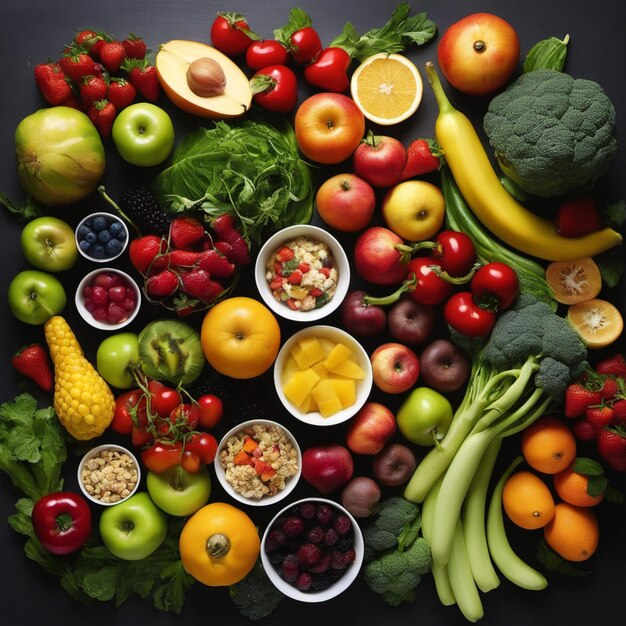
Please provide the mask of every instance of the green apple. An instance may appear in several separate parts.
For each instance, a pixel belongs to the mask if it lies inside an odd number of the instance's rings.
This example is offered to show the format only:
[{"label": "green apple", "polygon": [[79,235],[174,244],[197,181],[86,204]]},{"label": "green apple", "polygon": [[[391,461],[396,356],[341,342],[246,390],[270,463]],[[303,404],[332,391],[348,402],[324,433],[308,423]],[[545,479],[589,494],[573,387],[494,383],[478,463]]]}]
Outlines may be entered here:
[{"label": "green apple", "polygon": [[71,226],[62,220],[51,216],[44,216],[30,220],[22,230],[20,241],[23,254],[27,261],[36,268],[53,272],[63,271],[73,267],[78,258],[78,252],[76,244],[74,231]]},{"label": "green apple", "polygon": [[427,446],[432,446],[436,444],[445,436],[453,417],[453,410],[449,401],[437,391],[427,387],[418,387],[408,394],[396,415],[397,426],[402,435],[409,441],[418,445]]},{"label": "green apple", "polygon": [[203,465],[197,473],[192,473],[183,469],[179,464],[161,473],[149,471],[146,478],[147,489],[153,501],[157,506],[170,515],[184,517],[192,514],[208,502],[211,491],[211,478],[207,467]]},{"label": "green apple", "polygon": [[138,339],[138,335],[130,332],[112,334],[101,342],[96,352],[96,368],[100,375],[111,385],[119,389],[128,389],[136,387],[136,380],[133,374],[133,370],[140,362]]},{"label": "green apple", "polygon": [[127,499],[105,509],[100,517],[99,530],[102,539],[106,547],[118,558],[126,560],[140,560],[152,554],[161,544],[165,538],[167,531],[167,516],[153,502],[147,492],[139,492]]},{"label": "green apple", "polygon": [[8,302],[10,310],[17,319],[30,325],[41,325],[53,316],[59,314],[64,310],[66,303],[66,293],[60,281],[51,274],[37,270],[24,270],[16,275],[9,284],[8,293]]},{"label": "green apple", "polygon": [[150,103],[139,102],[123,109],[117,116],[113,124],[112,131],[113,141],[121,157],[129,163],[144,167],[150,167],[162,163],[168,156],[173,148],[175,135],[173,124],[170,117],[162,108]]}]

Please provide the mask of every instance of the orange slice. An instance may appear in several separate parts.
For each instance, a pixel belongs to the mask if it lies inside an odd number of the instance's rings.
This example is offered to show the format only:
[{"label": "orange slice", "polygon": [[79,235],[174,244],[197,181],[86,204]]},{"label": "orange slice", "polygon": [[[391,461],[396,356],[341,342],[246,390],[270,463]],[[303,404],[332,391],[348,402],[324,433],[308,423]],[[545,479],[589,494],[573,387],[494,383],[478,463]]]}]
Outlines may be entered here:
[{"label": "orange slice", "polygon": [[353,74],[351,81],[351,94],[353,99],[368,120],[381,125],[391,125],[396,124],[410,117],[417,109],[421,101],[423,92],[423,84],[421,76],[416,66],[405,55],[380,53],[367,58],[359,65]]},{"label": "orange slice", "polygon": [[618,309],[610,302],[596,298],[572,305],[568,308],[567,318],[569,322],[578,333],[588,348],[595,349],[606,347],[618,339],[623,330],[623,319]]}]

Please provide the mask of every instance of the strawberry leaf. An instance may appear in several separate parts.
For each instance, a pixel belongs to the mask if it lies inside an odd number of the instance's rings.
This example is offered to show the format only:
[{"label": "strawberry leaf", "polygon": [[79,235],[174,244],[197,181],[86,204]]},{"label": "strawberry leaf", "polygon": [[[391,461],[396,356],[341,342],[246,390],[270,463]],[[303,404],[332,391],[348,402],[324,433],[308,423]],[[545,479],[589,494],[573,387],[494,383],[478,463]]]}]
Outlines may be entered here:
[{"label": "strawberry leaf", "polygon": [[601,476],[605,473],[600,463],[592,459],[584,457],[579,457],[574,460],[573,468],[577,473],[586,475],[587,476]]},{"label": "strawberry leaf", "polygon": [[550,548],[544,540],[540,540],[538,544],[537,557],[538,561],[549,571],[557,572],[567,576],[576,577],[581,577],[589,575],[592,571],[586,571],[578,569],[572,566],[572,564],[563,559]]}]

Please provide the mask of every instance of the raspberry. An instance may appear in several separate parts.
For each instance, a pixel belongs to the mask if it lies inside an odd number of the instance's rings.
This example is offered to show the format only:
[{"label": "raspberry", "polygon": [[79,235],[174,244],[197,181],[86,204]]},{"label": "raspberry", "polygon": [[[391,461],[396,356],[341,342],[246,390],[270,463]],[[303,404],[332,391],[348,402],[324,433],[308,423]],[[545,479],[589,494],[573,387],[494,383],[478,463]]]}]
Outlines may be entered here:
[{"label": "raspberry", "polygon": [[298,512],[303,519],[311,519],[315,516],[316,510],[316,505],[312,502],[305,502],[300,505]]},{"label": "raspberry", "polygon": [[324,539],[324,543],[329,546],[333,546],[338,540],[338,536],[337,532],[334,528],[330,528],[325,532]]},{"label": "raspberry", "polygon": [[307,572],[301,572],[298,576],[295,581],[295,587],[302,591],[307,591],[311,588],[313,580],[311,575]]},{"label": "raspberry", "polygon": [[576,438],[582,441],[590,441],[596,438],[597,433],[591,424],[585,420],[581,419],[576,421],[572,426],[572,430]]},{"label": "raspberry", "polygon": [[281,568],[281,574],[284,579],[289,582],[294,582],[297,578],[300,572],[300,568],[299,563],[297,557],[293,554],[289,554],[284,558]]},{"label": "raspberry", "polygon": [[325,572],[329,569],[331,556],[329,552],[323,551],[318,561],[315,565],[311,566],[308,568],[311,573],[319,574]]},{"label": "raspberry", "polygon": [[301,565],[306,568],[315,565],[319,560],[321,556],[320,548],[316,545],[311,543],[306,543],[301,545],[297,551],[297,556],[299,560]]},{"label": "raspberry", "polygon": [[284,522],[282,526],[282,530],[287,536],[291,537],[295,537],[301,535],[304,531],[304,525],[303,520],[299,517],[293,516],[289,516]]},{"label": "raspberry", "polygon": [[265,544],[265,550],[268,554],[277,550],[281,547],[284,546],[287,540],[287,536],[282,531],[276,530],[271,530],[268,535]]},{"label": "raspberry", "polygon": [[316,526],[308,530],[307,537],[310,542],[314,544],[320,543],[324,537],[324,531],[320,526]]},{"label": "raspberry", "polygon": [[349,564],[354,562],[356,558],[356,553],[354,549],[350,548],[348,551],[347,549],[343,554],[344,563]]},{"label": "raspberry", "polygon": [[320,504],[317,508],[316,513],[316,517],[318,522],[322,525],[329,525],[334,518],[334,513],[331,507],[325,504]]},{"label": "raspberry", "polygon": [[350,520],[345,514],[340,514],[335,518],[333,526],[339,535],[344,535],[350,531],[352,527],[352,524]]},{"label": "raspberry", "polygon": [[332,550],[330,557],[330,567],[333,569],[343,569],[348,565],[344,557],[344,553],[339,551],[335,549],[336,550]]}]

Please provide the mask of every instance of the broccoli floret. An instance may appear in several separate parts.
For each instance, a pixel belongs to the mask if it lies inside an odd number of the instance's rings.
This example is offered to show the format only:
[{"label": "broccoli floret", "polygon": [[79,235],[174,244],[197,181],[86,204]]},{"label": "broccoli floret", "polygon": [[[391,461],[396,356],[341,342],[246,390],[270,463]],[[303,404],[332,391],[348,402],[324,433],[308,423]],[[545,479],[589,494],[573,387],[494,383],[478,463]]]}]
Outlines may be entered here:
[{"label": "broccoli floret", "polygon": [[540,69],[524,74],[491,101],[484,119],[484,129],[504,173],[526,192],[543,197],[550,197],[588,186],[606,171],[617,151],[615,124],[616,119],[614,106],[599,84],[588,79],[576,79],[568,74],[554,70]]},{"label": "broccoli floret", "polygon": [[376,527],[398,537],[408,523],[409,526],[416,520],[420,512],[419,507],[415,504],[401,497],[391,497],[381,502],[375,522]]},{"label": "broccoli floret", "polygon": [[270,615],[275,609],[284,596],[270,581],[260,561],[258,561],[250,572],[244,579],[229,587],[229,595],[242,615],[253,621],[257,621]]}]

